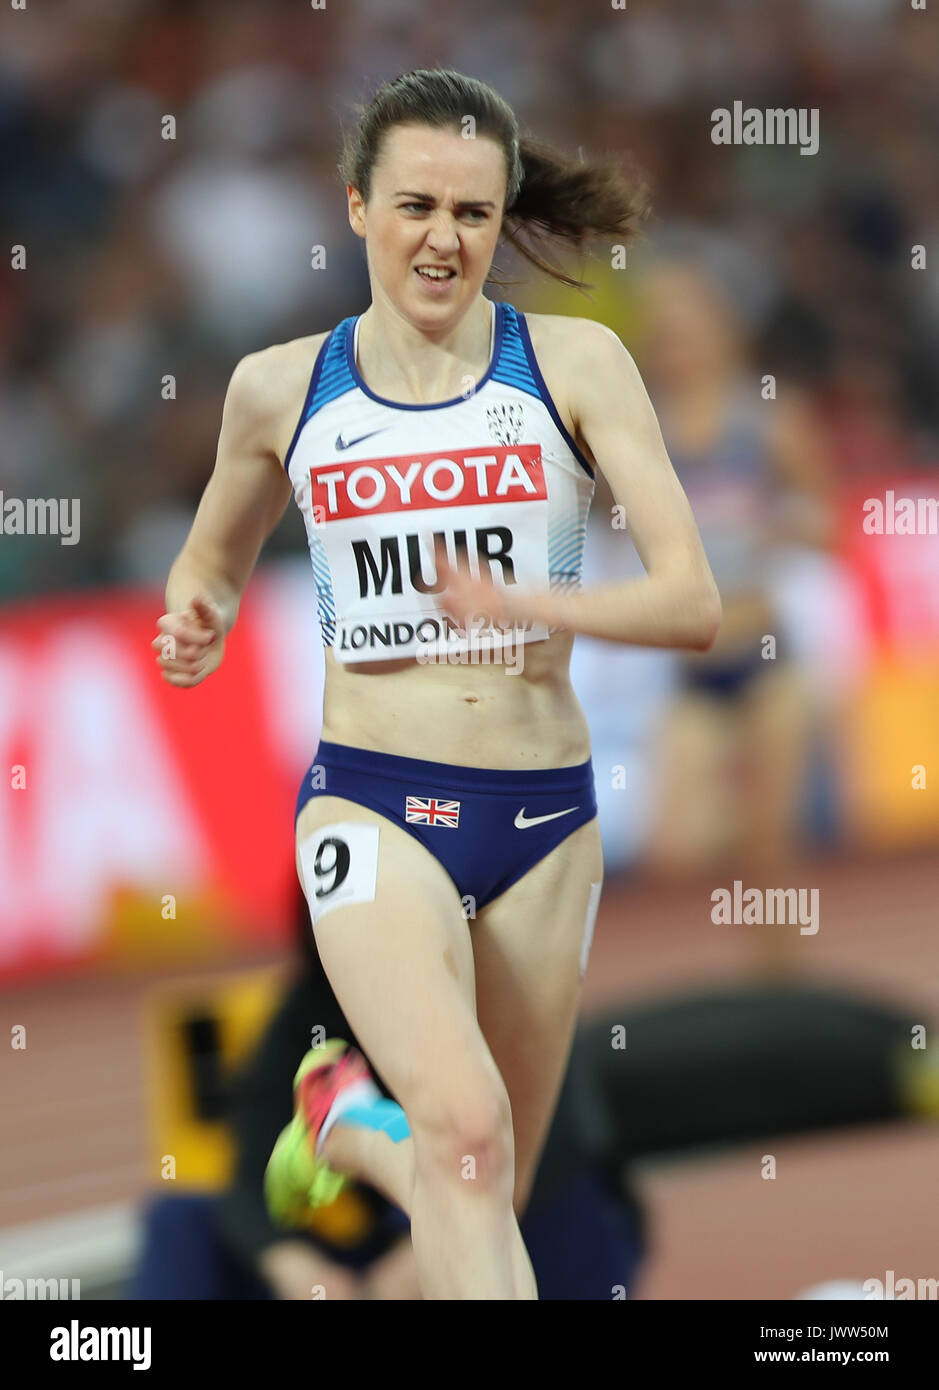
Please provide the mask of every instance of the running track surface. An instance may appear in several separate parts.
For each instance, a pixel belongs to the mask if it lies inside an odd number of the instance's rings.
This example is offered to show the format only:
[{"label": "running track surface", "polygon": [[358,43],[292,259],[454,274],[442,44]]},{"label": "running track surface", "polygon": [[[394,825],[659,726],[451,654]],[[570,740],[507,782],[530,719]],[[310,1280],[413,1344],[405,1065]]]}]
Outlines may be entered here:
[{"label": "running track surface", "polygon": [[[644,1164],[636,1171],[654,1246],[636,1296],[647,1299],[787,1299],[808,1285],[836,1278],[939,1277],[939,1216],[934,1175],[939,1169],[939,1125],[912,1121],[765,1141],[716,1155]],[[752,982],[784,969],[793,979],[845,988],[909,1009],[926,1024],[939,1018],[938,864],[921,855],[863,862],[830,860],[803,864],[787,883],[819,888],[821,928],[816,936],[800,937],[797,927],[713,927],[709,894],[720,881],[608,880],[603,894],[584,992],[583,1015],[689,988]],[[0,1152],[0,1228],[140,1197],[156,1185],[145,1165],[147,1112],[141,1008],[153,983],[175,977],[163,972],[134,978],[71,981],[19,989],[1,996],[5,1031],[18,1022],[27,1026],[26,1051],[0,1050],[5,1139]],[[760,1180],[760,1157],[767,1149],[777,1156],[777,1180]],[[272,962],[269,956],[225,962],[224,971]]]}]

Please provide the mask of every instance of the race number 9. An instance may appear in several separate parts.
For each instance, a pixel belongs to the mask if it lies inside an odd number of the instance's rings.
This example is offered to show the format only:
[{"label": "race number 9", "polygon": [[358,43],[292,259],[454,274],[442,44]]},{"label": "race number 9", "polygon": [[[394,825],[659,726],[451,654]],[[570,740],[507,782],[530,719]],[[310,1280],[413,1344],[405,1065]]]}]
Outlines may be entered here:
[{"label": "race number 9", "polygon": [[318,899],[325,897],[336,890],[348,876],[350,857],[348,843],[337,837],[333,836],[321,841],[315,855],[313,867],[316,880],[315,895]]},{"label": "race number 9", "polygon": [[348,904],[374,901],[376,888],[379,834],[379,826],[346,821],[321,827],[305,839],[299,847],[300,878],[314,924],[334,908]]}]

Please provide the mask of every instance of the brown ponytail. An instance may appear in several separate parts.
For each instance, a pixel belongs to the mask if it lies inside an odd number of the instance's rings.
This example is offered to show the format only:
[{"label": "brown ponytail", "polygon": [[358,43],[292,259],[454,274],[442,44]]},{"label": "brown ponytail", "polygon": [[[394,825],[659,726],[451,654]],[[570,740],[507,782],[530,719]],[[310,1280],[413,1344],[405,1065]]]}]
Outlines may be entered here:
[{"label": "brown ponytail", "polygon": [[[569,243],[580,251],[591,238],[615,238],[625,246],[637,238],[642,221],[649,213],[648,189],[629,157],[630,174],[624,174],[624,160],[617,156],[604,156],[585,161],[574,160],[541,141],[525,136],[519,141],[523,175],[518,196],[505,216],[504,236],[527,260],[552,277],[579,289],[587,288],[585,283],[569,276],[545,260],[538,247],[547,239]],[[518,234],[524,229],[535,246],[526,245]]]}]

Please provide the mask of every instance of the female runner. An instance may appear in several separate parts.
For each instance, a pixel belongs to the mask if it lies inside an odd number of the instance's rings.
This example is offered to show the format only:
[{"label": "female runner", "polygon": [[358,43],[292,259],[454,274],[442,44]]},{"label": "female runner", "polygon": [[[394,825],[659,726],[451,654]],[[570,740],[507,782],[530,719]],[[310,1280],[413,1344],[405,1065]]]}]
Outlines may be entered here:
[{"label": "female runner", "polygon": [[[791,869],[811,724],[811,692],[789,651],[773,584],[774,570],[789,546],[824,548],[832,528],[828,459],[807,405],[788,382],[777,401],[763,400],[760,381],[750,363],[744,325],[719,281],[697,268],[672,259],[650,268],[643,275],[637,353],[655,396],[658,416],[676,472],[691,503],[722,601],[721,634],[708,653],[687,653],[680,660],[680,691],[667,716],[647,860],[664,872],[742,863],[768,881],[785,881]],[[757,934],[767,963],[782,964],[785,939],[780,933]],[[779,634],[780,651],[766,659],[766,634]]]},{"label": "female runner", "polygon": [[[297,802],[297,863],[325,970],[365,1053],[399,1104],[381,1098],[361,1054],[335,1039],[309,1053],[296,1077],[296,1118],[275,1149],[267,1179],[272,1209],[287,1219],[349,1178],[376,1186],[408,1214],[422,1296],[431,1299],[537,1299],[537,1287],[518,1227],[567,1065],[603,872],[587,726],[567,674],[574,633],[645,646],[708,649],[720,625],[719,599],[687,500],[671,468],[648,396],[631,357],[614,333],[590,319],[523,314],[482,294],[501,232],[541,269],[579,286],[515,238],[522,226],[579,246],[592,235],[631,241],[645,207],[642,193],[614,161],[578,162],[522,136],[511,108],[488,86],[449,70],[416,70],[383,85],[363,114],[341,162],[352,229],[364,241],[373,298],[368,310],[331,330],[249,355],[236,366],[225,401],[216,466],[168,583],[156,646],[165,680],[188,689],[217,669],[260,549],[294,495],[306,522],[326,654],[322,740]],[[580,592],[581,557],[595,469],[602,470],[627,517],[646,575]]]}]

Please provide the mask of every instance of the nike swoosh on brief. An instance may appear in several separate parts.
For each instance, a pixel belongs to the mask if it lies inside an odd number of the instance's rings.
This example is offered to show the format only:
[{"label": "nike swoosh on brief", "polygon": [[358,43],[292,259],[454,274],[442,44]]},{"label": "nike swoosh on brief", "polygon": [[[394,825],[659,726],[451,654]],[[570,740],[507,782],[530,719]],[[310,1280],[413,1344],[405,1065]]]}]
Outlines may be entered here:
[{"label": "nike swoosh on brief", "polygon": [[358,437],[350,441],[343,440],[341,432],[337,435],[335,443],[335,449],[340,450],[347,449],[383,431],[386,427],[381,428]]},{"label": "nike swoosh on brief", "polygon": [[521,829],[527,828],[571,813],[580,807],[575,807],[549,814],[530,818],[525,818],[525,809],[523,806],[516,816],[514,823],[515,827]]}]

